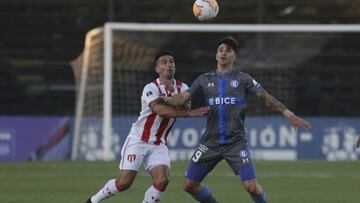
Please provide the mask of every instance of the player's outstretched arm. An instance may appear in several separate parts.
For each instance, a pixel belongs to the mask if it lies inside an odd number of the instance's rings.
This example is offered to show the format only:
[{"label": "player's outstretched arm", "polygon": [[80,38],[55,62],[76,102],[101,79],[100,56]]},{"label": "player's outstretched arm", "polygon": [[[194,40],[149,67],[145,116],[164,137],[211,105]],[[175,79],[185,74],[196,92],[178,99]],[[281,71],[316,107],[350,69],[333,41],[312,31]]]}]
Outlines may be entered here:
[{"label": "player's outstretched arm", "polygon": [[192,106],[189,106],[189,105],[191,98],[191,94],[187,92],[185,92],[169,97],[159,97],[153,101],[156,102],[158,104],[162,104],[175,107],[185,107],[187,108]]},{"label": "player's outstretched arm", "polygon": [[360,148],[360,135],[357,140],[357,148]]},{"label": "player's outstretched arm", "polygon": [[175,95],[174,95],[170,97],[162,97],[162,98],[167,105],[174,106],[181,106],[185,104],[191,100],[191,94],[188,92],[186,91],[179,94]]},{"label": "player's outstretched arm", "polygon": [[161,117],[167,118],[186,117],[202,116],[209,112],[210,107],[202,107],[194,109],[178,108],[164,104],[163,102],[159,100],[156,100],[152,102],[151,101],[150,106],[151,110],[156,113]]},{"label": "player's outstretched arm", "polygon": [[263,90],[259,92],[257,94],[258,98],[259,97],[264,101],[266,105],[272,108],[281,113],[290,120],[292,127],[296,129],[299,126],[305,129],[306,130],[310,130],[312,125],[305,120],[297,116],[292,112],[290,110],[274,97],[267,92],[266,90]]}]

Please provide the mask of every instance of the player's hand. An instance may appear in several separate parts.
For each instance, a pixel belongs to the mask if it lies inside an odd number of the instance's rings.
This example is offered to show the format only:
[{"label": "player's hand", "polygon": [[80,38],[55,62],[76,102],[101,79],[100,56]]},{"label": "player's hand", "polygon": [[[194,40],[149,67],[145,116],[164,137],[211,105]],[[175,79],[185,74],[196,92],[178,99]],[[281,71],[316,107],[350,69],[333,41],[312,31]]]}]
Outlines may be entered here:
[{"label": "player's hand", "polygon": [[359,135],[357,142],[357,148],[359,148],[360,146],[360,137]]},{"label": "player's hand", "polygon": [[299,117],[294,114],[295,115],[290,116],[289,119],[291,123],[291,125],[295,130],[299,126],[305,129],[306,130],[310,130],[311,128],[311,124],[309,123],[305,120]]},{"label": "player's hand", "polygon": [[188,116],[202,116],[206,114],[207,114],[210,109],[210,107],[208,106],[206,107],[202,107],[194,109],[188,111]]}]

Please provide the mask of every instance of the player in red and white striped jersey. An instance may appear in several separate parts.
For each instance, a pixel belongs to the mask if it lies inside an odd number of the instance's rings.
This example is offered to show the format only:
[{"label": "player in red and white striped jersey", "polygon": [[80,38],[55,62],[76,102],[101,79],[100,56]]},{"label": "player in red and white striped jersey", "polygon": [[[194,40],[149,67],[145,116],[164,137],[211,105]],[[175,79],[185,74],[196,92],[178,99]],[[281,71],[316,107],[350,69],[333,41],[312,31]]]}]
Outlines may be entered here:
[{"label": "player in red and white striped jersey", "polygon": [[175,71],[175,65],[173,53],[166,51],[160,51],[155,58],[155,70],[160,77],[145,86],[141,97],[142,109],[136,122],[133,124],[129,134],[123,146],[121,153],[122,157],[119,165],[120,171],[120,176],[116,179],[109,180],[101,190],[86,201],[86,203],[97,203],[116,194],[129,188],[136,176],[137,172],[143,163],[145,169],[152,177],[153,183],[145,193],[143,203],[158,203],[167,186],[169,179],[170,159],[166,142],[167,137],[177,117],[202,116],[208,112],[209,107],[203,107],[191,110],[188,105],[178,108],[168,106],[161,102],[158,98],[163,97],[170,97],[188,89],[187,85],[179,81],[174,79]]},{"label": "player in red and white striped jersey", "polygon": [[[138,119],[133,125],[130,132],[129,136],[135,140],[141,140],[145,142],[149,142],[158,145],[161,143],[166,143],[166,139],[176,119],[174,118],[168,118],[163,115],[159,115],[160,112],[153,111],[151,107],[152,103],[160,96],[167,96],[169,97],[184,91],[188,89],[187,85],[178,80],[173,79],[166,82],[171,84],[162,84],[160,77],[150,83],[144,87],[143,93],[141,98],[142,104],[142,110]],[[165,86],[168,85],[168,87]]]}]

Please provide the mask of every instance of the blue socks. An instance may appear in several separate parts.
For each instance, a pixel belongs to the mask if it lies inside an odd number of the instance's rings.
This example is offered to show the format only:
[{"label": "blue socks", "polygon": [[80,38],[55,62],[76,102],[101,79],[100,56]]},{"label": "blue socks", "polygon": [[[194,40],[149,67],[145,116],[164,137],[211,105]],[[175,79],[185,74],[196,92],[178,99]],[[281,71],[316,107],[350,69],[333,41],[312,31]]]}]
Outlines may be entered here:
[{"label": "blue socks", "polygon": [[211,193],[209,189],[205,184],[202,188],[202,190],[198,194],[193,196],[194,198],[195,199],[200,202],[206,199],[210,196],[211,196]]},{"label": "blue socks", "polygon": [[204,185],[201,192],[196,195],[193,196],[194,198],[195,199],[201,203],[218,203],[216,199],[212,196],[211,192],[207,186],[205,185]]},{"label": "blue socks", "polygon": [[266,203],[266,195],[264,191],[262,191],[261,195],[256,197],[257,196],[251,196],[252,199],[254,203]]},{"label": "blue socks", "polygon": [[[198,194],[193,196],[196,200],[202,203],[206,203],[208,202],[212,203],[213,202],[217,203],[217,202],[212,196],[211,192],[207,186],[205,184],[202,189]],[[265,191],[262,191],[261,195],[259,196],[251,196],[252,199],[254,203],[266,203],[266,196]]]}]

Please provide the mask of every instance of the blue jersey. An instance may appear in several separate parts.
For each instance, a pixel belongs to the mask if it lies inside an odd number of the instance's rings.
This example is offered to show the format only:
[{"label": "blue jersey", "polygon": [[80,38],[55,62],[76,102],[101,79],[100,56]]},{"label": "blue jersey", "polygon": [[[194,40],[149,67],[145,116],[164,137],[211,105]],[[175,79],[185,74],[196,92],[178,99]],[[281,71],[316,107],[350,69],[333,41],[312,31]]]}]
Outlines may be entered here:
[{"label": "blue jersey", "polygon": [[246,104],[246,99],[249,92],[256,93],[262,90],[261,85],[254,80],[251,76],[238,70],[231,69],[223,73],[214,71],[200,75],[193,83],[187,91],[193,96],[197,95],[197,93],[201,93],[211,108],[208,114],[207,120],[206,129],[201,138],[201,143],[207,146],[216,146],[238,142],[242,142],[246,143],[247,141],[244,124],[244,120]]}]

